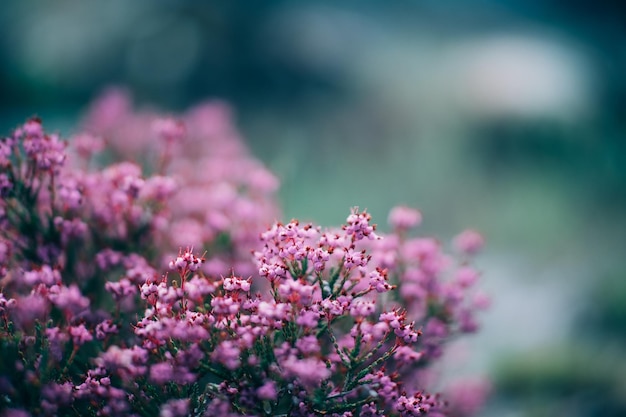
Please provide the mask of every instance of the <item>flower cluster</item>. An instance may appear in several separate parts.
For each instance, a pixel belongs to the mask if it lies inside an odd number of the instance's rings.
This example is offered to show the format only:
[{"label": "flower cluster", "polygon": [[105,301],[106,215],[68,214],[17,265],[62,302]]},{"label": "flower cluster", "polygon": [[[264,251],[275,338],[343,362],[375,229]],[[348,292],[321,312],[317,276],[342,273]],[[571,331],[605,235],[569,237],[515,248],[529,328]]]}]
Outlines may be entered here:
[{"label": "flower cluster", "polygon": [[411,230],[422,220],[419,211],[397,206],[390,214],[391,235],[379,234],[368,213],[354,208],[340,229],[324,229],[311,224],[272,222],[277,212],[273,196],[277,184],[273,176],[246,152],[222,104],[206,104],[178,118],[132,111],[127,95],[114,90],[94,104],[84,123],[86,130],[67,143],[45,132],[39,119],[31,119],[0,144],[0,414],[10,416],[92,415],[97,416],[371,416],[465,416],[476,410],[485,394],[457,396],[464,404],[450,403],[440,394],[431,394],[423,373],[441,356],[444,344],[455,334],[477,330],[476,311],[487,306],[487,297],[472,289],[480,274],[468,262],[484,243],[476,231],[466,231],[456,239],[457,257],[445,254],[438,240],[411,237]]},{"label": "flower cluster", "polygon": [[[213,273],[226,274],[233,266],[240,274],[249,275],[254,271],[249,255],[255,246],[259,232],[279,216],[275,196],[279,183],[275,176],[250,154],[239,134],[234,128],[228,106],[221,102],[205,102],[176,117],[164,116],[148,111],[133,111],[129,95],[121,89],[111,89],[93,103],[82,122],[83,128],[93,136],[104,139],[107,145],[103,156],[120,162],[135,161],[152,177],[144,183],[139,196],[160,203],[157,207],[166,206],[167,216],[159,212],[153,228],[157,232],[153,236],[163,257],[160,262],[168,262],[180,246],[202,248],[213,254],[206,265]],[[86,151],[90,144],[100,146],[98,142],[85,140],[85,135],[81,135],[83,154],[91,154],[99,148]]]}]

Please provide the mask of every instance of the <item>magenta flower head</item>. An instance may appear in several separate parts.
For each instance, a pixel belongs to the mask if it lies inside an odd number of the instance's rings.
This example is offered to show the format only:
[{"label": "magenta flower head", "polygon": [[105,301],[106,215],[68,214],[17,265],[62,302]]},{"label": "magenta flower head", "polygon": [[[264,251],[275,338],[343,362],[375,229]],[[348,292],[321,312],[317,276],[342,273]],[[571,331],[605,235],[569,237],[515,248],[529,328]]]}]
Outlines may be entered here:
[{"label": "magenta flower head", "polygon": [[179,141],[182,140],[186,133],[186,129],[184,124],[182,121],[171,118],[160,118],[153,121],[152,128],[156,135],[162,139],[169,142]]},{"label": "magenta flower head", "polygon": [[417,210],[406,206],[396,206],[390,211],[388,219],[389,224],[396,230],[408,230],[419,225],[421,223],[422,219],[421,213]]},{"label": "magenta flower head", "polygon": [[460,252],[468,254],[474,254],[481,250],[484,244],[484,239],[482,235],[475,230],[471,229],[467,229],[457,236],[454,240],[454,244],[456,249]]}]

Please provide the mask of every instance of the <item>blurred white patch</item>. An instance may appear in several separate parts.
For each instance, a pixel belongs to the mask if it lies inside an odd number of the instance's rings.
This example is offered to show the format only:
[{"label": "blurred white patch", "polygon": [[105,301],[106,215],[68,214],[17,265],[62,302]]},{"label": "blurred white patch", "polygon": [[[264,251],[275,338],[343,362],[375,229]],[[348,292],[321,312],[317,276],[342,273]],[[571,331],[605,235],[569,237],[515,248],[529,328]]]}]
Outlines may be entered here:
[{"label": "blurred white patch", "polygon": [[488,257],[484,257],[480,263],[480,269],[486,271],[478,286],[492,296],[493,304],[487,311],[479,315],[480,331],[453,344],[450,349],[451,356],[443,367],[443,374],[452,376],[488,373],[494,360],[512,354],[529,352],[561,345],[570,337],[578,310],[582,284],[588,275],[588,268],[572,259],[556,259],[548,265],[540,266],[533,266],[527,257],[512,254],[501,253]]},{"label": "blurred white patch", "polygon": [[566,46],[546,38],[504,35],[477,40],[455,46],[443,60],[453,86],[456,90],[455,98],[465,111],[487,115],[511,115],[525,117],[576,117],[585,112],[589,101],[590,82],[586,64],[582,58]]},{"label": "blurred white patch", "polygon": [[494,34],[486,35],[468,34],[462,40],[457,36],[435,36],[430,32],[392,32],[385,36],[372,37],[366,48],[361,48],[349,65],[347,81],[358,93],[365,94],[385,106],[387,112],[399,120],[439,129],[477,120],[502,117],[535,118],[555,119],[567,123],[577,123],[590,116],[594,106],[594,74],[593,67],[585,52],[566,42],[540,33],[511,35],[507,34]]}]

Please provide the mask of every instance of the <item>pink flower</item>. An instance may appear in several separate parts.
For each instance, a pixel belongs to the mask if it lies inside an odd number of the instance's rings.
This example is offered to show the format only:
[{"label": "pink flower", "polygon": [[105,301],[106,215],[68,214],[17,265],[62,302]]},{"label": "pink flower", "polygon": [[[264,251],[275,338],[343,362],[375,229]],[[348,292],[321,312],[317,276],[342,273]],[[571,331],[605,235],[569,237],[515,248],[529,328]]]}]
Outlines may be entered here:
[{"label": "pink flower", "polygon": [[460,252],[472,255],[480,251],[484,245],[484,239],[482,235],[478,232],[472,229],[469,229],[464,231],[458,235],[454,239],[454,245],[456,249]]},{"label": "pink flower", "polygon": [[127,297],[137,294],[138,290],[137,286],[132,283],[128,278],[123,278],[117,282],[106,282],[105,287],[106,290],[111,293],[111,294],[116,301],[119,301]]},{"label": "pink flower", "polygon": [[229,341],[224,341],[219,344],[215,350],[212,355],[212,359],[220,363],[229,370],[233,370],[237,368],[240,364],[240,350],[233,342]]},{"label": "pink flower", "polygon": [[183,252],[181,251],[178,257],[170,262],[169,266],[171,270],[177,270],[180,272],[190,271],[195,272],[200,268],[201,264],[205,262],[204,258],[195,256],[191,249],[187,249]]},{"label": "pink flower", "polygon": [[13,310],[15,321],[24,327],[29,326],[36,320],[43,321],[49,311],[49,303],[46,298],[39,294],[35,293],[31,293],[30,295],[24,297],[16,298],[17,301]]},{"label": "pink flower", "polygon": [[174,381],[174,368],[169,362],[165,362],[155,364],[150,367],[150,379],[157,384],[163,384]]},{"label": "pink flower", "polygon": [[250,281],[236,277],[232,276],[233,277],[224,278],[223,284],[223,288],[227,291],[241,291],[248,292],[250,289]]},{"label": "pink flower", "polygon": [[266,381],[262,386],[258,388],[256,392],[259,399],[266,400],[276,400],[277,394],[276,385],[274,381]]},{"label": "pink flower", "polygon": [[318,353],[320,350],[320,345],[316,336],[312,335],[304,336],[299,339],[296,343],[296,347],[303,355],[308,356],[312,354]]},{"label": "pink flower", "polygon": [[184,137],[186,133],[186,129],[184,124],[182,121],[171,118],[159,118],[152,122],[152,129],[158,136],[166,141],[170,141],[172,142],[179,141]]},{"label": "pink flower", "polygon": [[61,276],[59,270],[53,269],[48,265],[43,265],[40,269],[28,271],[24,272],[22,279],[27,285],[31,286],[35,286],[39,284],[44,284],[50,286],[60,284],[61,280]]},{"label": "pink flower", "polygon": [[406,206],[396,206],[390,211],[388,219],[389,224],[395,229],[400,230],[407,230],[412,228],[420,224],[422,220],[421,213],[417,210],[410,208]]},{"label": "pink flower", "polygon": [[475,284],[479,277],[478,272],[473,268],[465,266],[460,268],[456,271],[456,280],[459,286],[466,288],[471,286]]},{"label": "pink flower", "polygon": [[98,340],[103,340],[109,335],[116,334],[119,330],[117,325],[113,324],[111,320],[106,320],[96,325],[96,336]]},{"label": "pink flower", "polygon": [[71,138],[71,142],[73,146],[81,157],[88,160],[93,155],[102,151],[104,148],[105,143],[101,137],[85,132],[76,135]]},{"label": "pink flower", "polygon": [[16,304],[17,303],[15,299],[11,298],[7,299],[1,291],[0,293],[0,313],[2,313],[8,311],[8,310],[13,308]]},{"label": "pink flower", "polygon": [[285,360],[281,364],[287,375],[295,379],[299,384],[301,384],[306,387],[317,386],[324,380],[330,377],[331,373],[330,369],[323,362],[318,359],[310,358],[299,359],[294,356],[290,356]]},{"label": "pink flower", "polygon": [[374,289],[379,293],[387,292],[393,288],[387,281],[387,271],[380,268],[378,268],[374,271],[370,272],[369,276],[370,280],[370,287]]},{"label": "pink flower", "polygon": [[87,309],[90,304],[90,300],[83,296],[76,284],[72,284],[69,288],[63,285],[59,286],[56,285],[50,288],[50,291],[48,297],[51,302],[58,308],[71,313],[75,315]]},{"label": "pink flower", "polygon": [[453,381],[446,389],[446,397],[449,401],[451,409],[457,414],[466,417],[476,414],[480,410],[492,388],[491,384],[486,378],[464,378]]},{"label": "pink flower", "polygon": [[375,302],[373,301],[356,300],[352,302],[350,309],[350,315],[356,318],[359,317],[367,317],[375,312]]},{"label": "pink flower", "polygon": [[189,409],[190,399],[174,399],[170,400],[161,406],[160,410],[159,417],[185,417],[189,415]]},{"label": "pink flower", "polygon": [[83,324],[77,326],[73,326],[69,328],[69,333],[75,346],[80,346],[94,339],[89,331],[85,327]]},{"label": "pink flower", "polygon": [[351,236],[353,242],[364,238],[373,239],[377,239],[378,237],[375,233],[376,225],[370,225],[371,216],[365,211],[359,213],[358,206],[351,209],[351,214],[346,218],[346,223],[343,227],[347,235]]}]

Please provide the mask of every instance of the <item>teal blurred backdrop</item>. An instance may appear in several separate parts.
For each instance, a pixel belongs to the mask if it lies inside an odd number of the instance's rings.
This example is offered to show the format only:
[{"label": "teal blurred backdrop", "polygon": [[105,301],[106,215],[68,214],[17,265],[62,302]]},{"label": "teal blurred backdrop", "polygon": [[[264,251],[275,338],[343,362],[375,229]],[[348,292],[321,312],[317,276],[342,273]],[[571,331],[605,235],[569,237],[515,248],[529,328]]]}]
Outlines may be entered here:
[{"label": "teal blurred backdrop", "polygon": [[626,14],[619,1],[569,2],[531,0],[409,1],[268,1],[258,2],[23,0],[3,0],[0,9],[0,127],[3,135],[32,114],[41,115],[47,128],[70,134],[90,100],[108,85],[126,85],[139,104],[175,112],[206,98],[222,98],[234,108],[239,126],[252,149],[281,179],[284,215],[331,225],[342,223],[350,206],[366,207],[383,227],[388,210],[399,202],[420,208],[424,215],[423,234],[436,234],[446,241],[466,226],[484,231],[489,244],[479,262],[484,272],[483,285],[495,301],[483,320],[483,331],[452,350],[468,352],[464,360],[452,360],[442,374],[486,374],[494,380],[494,394],[482,416],[626,416]]}]

